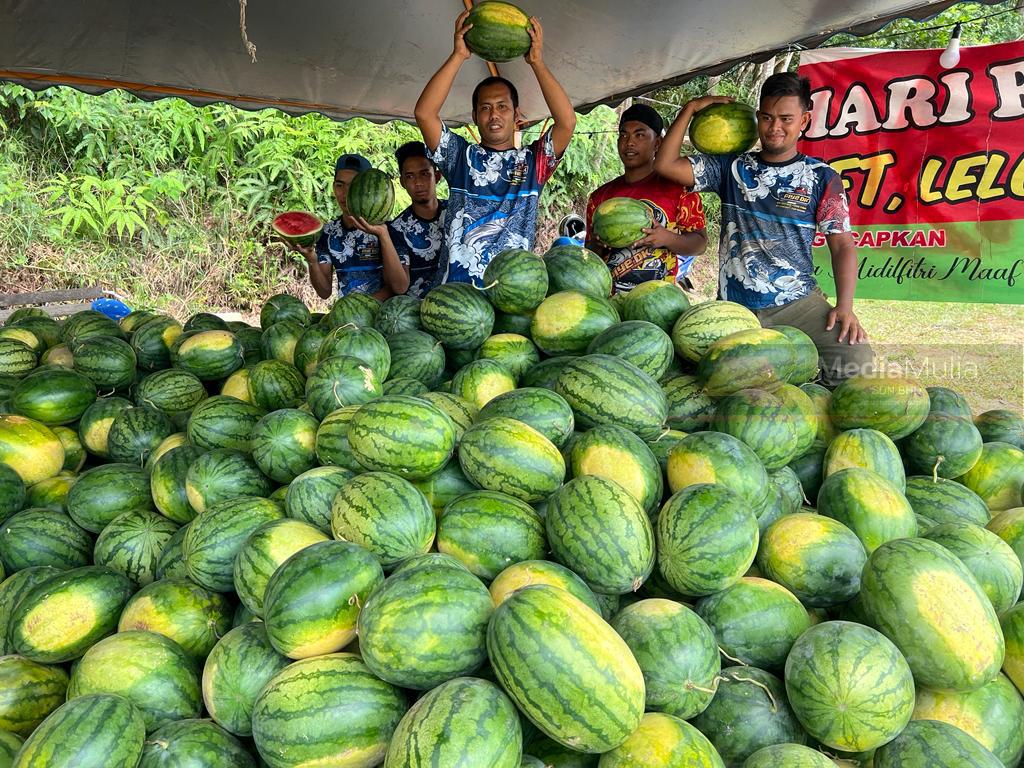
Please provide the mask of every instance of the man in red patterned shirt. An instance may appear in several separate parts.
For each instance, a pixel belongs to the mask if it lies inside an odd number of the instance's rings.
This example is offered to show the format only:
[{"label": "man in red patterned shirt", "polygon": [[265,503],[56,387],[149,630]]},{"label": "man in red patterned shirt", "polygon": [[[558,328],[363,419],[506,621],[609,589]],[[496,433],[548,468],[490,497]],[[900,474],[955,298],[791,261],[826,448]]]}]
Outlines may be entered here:
[{"label": "man in red patterned shirt", "polygon": [[[707,245],[704,216],[701,198],[676,182],[665,179],[654,172],[654,159],[661,142],[664,121],[655,110],[647,105],[637,104],[627,109],[620,119],[618,151],[625,173],[593,191],[588,201],[586,218],[588,237],[587,246],[602,256],[612,271],[614,292],[627,292],[641,282],[658,279],[676,282],[688,287],[689,283],[685,278],[686,267],[694,255],[704,253]],[[655,226],[645,230],[645,237],[632,245],[616,249],[605,246],[591,235],[593,213],[598,204],[613,197],[627,197],[640,200],[650,206],[654,214]]]}]

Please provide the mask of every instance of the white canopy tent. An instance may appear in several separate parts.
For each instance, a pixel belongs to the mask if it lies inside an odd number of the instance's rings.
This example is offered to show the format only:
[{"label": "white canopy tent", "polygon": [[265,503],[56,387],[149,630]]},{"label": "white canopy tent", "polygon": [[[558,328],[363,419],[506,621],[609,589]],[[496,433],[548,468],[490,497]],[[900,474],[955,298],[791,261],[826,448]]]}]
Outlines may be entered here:
[{"label": "white canopy tent", "polygon": [[[277,108],[293,114],[315,111],[340,120],[360,115],[374,120],[412,119],[413,106],[426,80],[450,52],[455,17],[465,7],[460,0],[377,0],[373,2],[306,0],[67,0],[0,0],[0,79],[39,88],[65,84],[92,93],[119,87],[147,99],[179,97],[193,103],[227,102],[248,109]],[[927,17],[955,3],[951,0],[637,0],[519,0],[521,8],[539,16],[544,26],[546,59],[580,112],[702,74],[721,72],[742,60],[765,59],[792,46],[815,46],[839,30],[865,35],[899,16]],[[453,124],[469,121],[471,89],[488,71],[487,63],[475,58],[465,64],[442,116]],[[522,60],[499,65],[499,72],[520,86],[524,115],[530,120],[542,119],[547,111],[526,65]],[[243,15],[245,36],[255,47],[255,62],[243,41]]]}]

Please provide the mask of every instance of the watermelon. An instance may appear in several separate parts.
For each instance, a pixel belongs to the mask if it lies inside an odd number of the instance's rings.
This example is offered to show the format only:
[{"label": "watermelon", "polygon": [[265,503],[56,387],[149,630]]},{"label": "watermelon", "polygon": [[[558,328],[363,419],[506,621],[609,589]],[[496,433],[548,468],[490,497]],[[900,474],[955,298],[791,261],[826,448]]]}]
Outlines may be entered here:
[{"label": "watermelon", "polygon": [[23,744],[23,739],[19,736],[7,731],[0,731],[0,766],[8,768],[13,764],[13,760]]},{"label": "watermelon", "polygon": [[204,312],[200,312],[191,316],[185,323],[183,327],[185,332],[194,331],[199,332],[211,330],[228,330],[227,322],[217,315],[212,313]]},{"label": "watermelon", "polygon": [[354,217],[364,219],[369,225],[379,225],[392,218],[395,196],[393,183],[390,177],[383,171],[371,168],[357,174],[348,185],[345,206],[345,212]]},{"label": "watermelon", "polygon": [[478,489],[466,477],[457,461],[451,461],[443,468],[426,479],[417,481],[413,483],[427,499],[435,515],[438,516],[445,506],[451,501],[459,496]]},{"label": "watermelon", "polygon": [[10,338],[0,338],[0,374],[10,375],[19,378],[31,372],[37,366],[37,356],[31,347],[21,341]]},{"label": "watermelon", "polygon": [[89,379],[101,390],[116,390],[127,386],[134,380],[137,362],[136,353],[126,341],[112,337],[93,337],[82,341],[75,346],[73,351],[74,369]]},{"label": "watermelon", "polygon": [[158,510],[168,519],[178,523],[186,523],[195,517],[196,511],[188,501],[186,484],[187,472],[192,463],[205,453],[203,449],[188,445],[183,445],[170,450],[154,462],[150,471],[150,488],[153,501]]},{"label": "watermelon", "polygon": [[795,365],[788,381],[793,384],[800,385],[814,381],[819,376],[819,354],[813,340],[803,331],[795,327],[783,325],[778,325],[771,327],[788,338],[793,348],[795,355]]},{"label": "watermelon", "polygon": [[271,647],[263,622],[249,622],[227,632],[215,645],[206,659],[202,674],[202,692],[205,706],[211,717],[224,729],[238,736],[252,735],[252,712],[258,693],[270,679],[289,664],[289,660]]},{"label": "watermelon", "polygon": [[[286,321],[296,323],[304,327],[310,325],[311,319],[309,310],[301,299],[287,294],[275,294],[266,301],[260,310],[260,326],[266,330],[275,324]],[[294,222],[281,222],[282,218],[290,214],[283,214],[275,219],[275,225],[279,223],[283,225],[292,224]],[[297,237],[302,237],[308,233],[298,233]],[[318,220],[313,226],[319,226]]]},{"label": "watermelon", "polygon": [[27,488],[25,508],[38,507],[55,511],[67,512],[66,500],[69,490],[77,481],[77,477],[63,471],[58,476],[41,481]]},{"label": "watermelon", "polygon": [[373,297],[359,292],[354,292],[337,299],[322,322],[331,330],[349,324],[357,325],[361,327],[372,326],[381,306],[379,301]]},{"label": "watermelon", "polygon": [[380,381],[387,380],[390,371],[391,354],[388,342],[380,332],[371,327],[360,327],[348,325],[333,329],[324,340],[318,356],[319,363],[336,356],[345,356],[357,359],[373,370]]},{"label": "watermelon", "polygon": [[494,311],[492,306],[478,290],[467,284],[449,283],[434,287],[422,301],[420,316],[423,328],[450,349],[469,350],[477,348],[491,333],[494,321]]},{"label": "watermelon", "polygon": [[53,711],[65,701],[69,675],[59,666],[44,665],[17,655],[5,655],[0,658],[0,727],[5,732],[13,733],[23,737],[27,736]]},{"label": "watermelon", "polygon": [[423,494],[407,480],[387,472],[367,472],[353,478],[339,488],[330,507],[331,522],[330,527],[335,538],[355,543],[365,548],[387,569],[406,559],[429,550],[434,541],[435,531],[435,517],[429,502]]},{"label": "watermelon", "polygon": [[108,457],[115,462],[144,465],[151,454],[165,438],[174,433],[174,425],[164,413],[148,406],[138,406],[123,410],[114,417],[107,435],[107,447]]},{"label": "watermelon", "polygon": [[672,328],[671,335],[677,354],[682,358],[695,363],[700,361],[714,342],[733,333],[743,330],[760,329],[760,323],[754,313],[742,305],[725,301],[710,301],[695,305],[679,316]]},{"label": "watermelon", "polygon": [[401,720],[389,745],[384,767],[402,768],[412,765],[486,765],[492,768],[520,768],[522,736],[518,713],[512,703],[498,687],[489,681],[466,677],[460,677],[440,685],[418,700]]},{"label": "watermelon", "polygon": [[429,388],[424,384],[416,379],[408,378],[392,378],[383,384],[382,390],[384,395],[399,395],[418,396],[428,392]]},{"label": "watermelon", "polygon": [[174,641],[193,661],[201,662],[231,626],[231,607],[224,596],[205,589],[183,578],[171,578],[153,582],[145,586],[130,598],[118,621],[118,633],[135,630],[158,633]]},{"label": "watermelon", "polygon": [[983,441],[980,433],[969,419],[942,413],[930,413],[922,424],[902,441],[902,450],[907,460],[908,469],[915,472],[926,473],[947,478],[959,477],[971,469],[981,456]]},{"label": "watermelon", "polygon": [[615,197],[604,201],[597,206],[593,212],[591,233],[596,240],[611,248],[620,248],[632,245],[645,237],[645,229],[653,227],[655,222],[652,207],[644,201],[625,197]]},{"label": "watermelon", "polygon": [[561,372],[567,364],[575,360],[576,356],[557,356],[545,359],[533,366],[523,374],[519,382],[519,387],[530,387],[554,390],[557,379]]},{"label": "watermelon", "polygon": [[298,341],[307,328],[299,322],[288,320],[283,320],[264,328],[260,338],[260,356],[262,360],[276,359],[291,365],[296,365],[295,352]]},{"label": "watermelon", "polygon": [[488,581],[492,580],[508,566],[517,562],[543,558],[547,551],[544,523],[534,509],[524,502],[502,493],[490,491],[477,491],[459,497],[448,504],[439,517],[437,529],[437,547],[439,551],[454,556],[477,576]]},{"label": "watermelon", "polygon": [[484,271],[483,278],[486,293],[492,304],[499,310],[506,313],[525,314],[535,309],[544,299],[548,291],[549,278],[544,260],[530,251],[519,249],[509,249],[499,253],[492,258]]},{"label": "watermelon", "polygon": [[82,443],[87,450],[94,455],[104,458],[108,457],[108,441],[109,431],[115,417],[123,411],[131,407],[131,401],[120,397],[99,398],[82,414],[78,427],[79,436]]},{"label": "watermelon", "polygon": [[308,523],[326,533],[331,531],[331,504],[336,494],[354,475],[351,471],[340,467],[328,466],[320,466],[309,470],[298,476],[289,484],[285,499],[286,512],[290,518]]},{"label": "watermelon", "polygon": [[178,337],[171,345],[171,358],[174,366],[192,374],[203,380],[214,380],[224,378],[244,365],[244,356],[242,348],[235,335],[226,330],[204,330],[189,336],[187,328],[185,333]]},{"label": "watermelon", "polygon": [[519,380],[525,373],[539,362],[539,354],[533,343],[525,336],[519,334],[499,333],[487,338],[477,352],[478,359],[494,361],[506,367],[512,375],[514,379]]},{"label": "watermelon", "polygon": [[407,294],[399,294],[386,299],[382,304],[372,326],[382,333],[390,341],[391,336],[399,333],[416,330],[420,330],[420,309],[421,299]]},{"label": "watermelon", "polygon": [[872,623],[894,642],[906,658],[917,682],[928,687],[953,690],[971,690],[991,679],[1001,667],[1004,654],[1004,642],[992,605],[966,566],[938,543],[921,539],[901,539],[883,544],[870,555],[862,575],[860,598],[864,610]]},{"label": "watermelon", "polygon": [[929,399],[927,391],[916,381],[880,373],[870,374],[859,374],[842,382],[833,393],[830,403],[830,415],[837,428],[841,430],[861,429],[865,428],[878,430],[894,440],[900,439],[917,430],[929,415]]},{"label": "watermelon", "polygon": [[42,336],[33,332],[30,328],[16,325],[7,324],[0,328],[0,339],[8,339],[20,342],[29,348],[37,355],[45,352],[48,346]]},{"label": "watermelon", "polygon": [[243,544],[234,561],[233,576],[235,591],[239,599],[255,616],[263,617],[264,595],[268,581],[277,568],[294,553],[313,544],[327,540],[327,535],[311,525],[297,520],[279,519],[267,522],[255,530]]},{"label": "watermelon", "polygon": [[112,569],[96,566],[85,566],[50,576],[33,587],[16,606],[11,617],[10,636],[15,652],[41,663],[60,663],[78,658],[98,640],[115,631],[118,618],[133,589],[132,582]]},{"label": "watermelon", "polygon": [[17,768],[56,768],[63,766],[78,768],[137,768],[142,754],[145,736],[145,726],[142,714],[128,699],[117,695],[98,694],[76,698],[67,702],[52,713],[26,740],[13,765]]},{"label": "watermelon", "polygon": [[905,496],[910,503],[919,521],[919,529],[923,531],[935,524],[963,521],[983,526],[989,522],[990,514],[986,504],[977,494],[955,481],[927,476],[907,476]]},{"label": "watermelon", "polygon": [[24,569],[37,566],[50,566],[64,570],[88,565],[91,561],[92,537],[63,512],[38,508],[27,508],[6,519],[0,527],[0,563],[4,572],[11,574]]},{"label": "watermelon", "polygon": [[768,475],[756,454],[747,445],[731,435],[717,432],[694,432],[679,441],[669,452],[667,474],[670,487],[673,493],[696,484],[711,483],[721,484],[736,494],[755,509],[762,504],[769,490]]},{"label": "watermelon", "polygon": [[60,440],[46,425],[32,419],[13,414],[0,414],[0,464],[6,464],[18,474],[23,482],[28,486],[55,476],[63,467],[65,457],[63,446]]},{"label": "watermelon", "polygon": [[145,321],[133,332],[130,343],[136,354],[137,364],[141,370],[154,371],[170,367],[171,363],[170,347],[183,332],[182,326],[172,318],[160,314]]},{"label": "watermelon", "polygon": [[544,260],[549,276],[549,295],[564,291],[577,291],[598,298],[608,298],[612,292],[612,278],[609,268],[602,258],[592,251],[582,246],[568,245],[560,245],[552,248],[544,254]]},{"label": "watermelon", "polygon": [[703,390],[701,383],[695,376],[683,374],[669,378],[661,384],[667,403],[667,425],[673,429],[689,432],[700,431],[708,428],[715,411],[715,404]]},{"label": "watermelon", "polygon": [[352,456],[366,469],[393,472],[409,479],[424,479],[443,467],[451,457],[455,444],[455,431],[453,423],[444,413],[421,399],[407,396],[389,395],[374,400],[364,405],[352,416],[348,426],[347,437]]},{"label": "watermelon", "polygon": [[293,351],[293,364],[307,379],[313,375],[318,361],[320,350],[324,341],[330,332],[325,326],[317,324],[306,327],[298,338]]},{"label": "watermelon", "polygon": [[170,721],[199,716],[202,704],[198,674],[191,660],[177,644],[160,634],[141,631],[127,631],[117,633],[98,642],[88,650],[72,671],[68,689],[68,700],[96,694],[111,694],[124,696],[139,708],[149,733]]},{"label": "watermelon", "polygon": [[919,687],[913,712],[913,720],[940,721],[960,728],[993,753],[1006,766],[1018,766],[1024,751],[1024,699],[1008,678],[1001,673],[980,688],[967,692],[935,691]]},{"label": "watermelon", "polygon": [[497,361],[488,359],[479,359],[471,362],[461,368],[451,380],[451,393],[466,400],[479,409],[494,398],[516,388],[516,380],[509,367]]},{"label": "watermelon", "polygon": [[957,478],[958,481],[981,497],[993,513],[1020,506],[1024,497],[1024,450],[1007,443],[993,442],[984,444],[979,459],[969,471]]},{"label": "watermelon", "polygon": [[99,533],[109,522],[122,513],[134,510],[151,508],[149,481],[142,467],[125,464],[115,463],[98,466],[83,473],[68,492],[67,501],[68,514],[81,527],[93,533]]},{"label": "watermelon", "polygon": [[461,439],[458,455],[460,465],[467,478],[482,489],[502,492],[527,502],[540,501],[559,488],[565,476],[565,461],[557,447],[542,434],[525,423],[504,417],[494,417],[480,422],[466,430]]},{"label": "watermelon", "polygon": [[154,572],[157,581],[166,579],[179,578],[183,579],[187,578],[184,561],[184,554],[182,548],[183,540],[190,524],[186,523],[175,532],[167,543],[157,562]]},{"label": "watermelon", "polygon": [[208,397],[201,380],[186,371],[175,369],[169,369],[154,373],[142,381],[136,390],[135,397],[136,404],[150,406],[172,417],[183,417]]},{"label": "watermelon", "polygon": [[717,677],[721,669],[719,653],[714,634],[701,618],[686,606],[671,600],[654,598],[639,601],[624,608],[611,620],[611,625],[627,644],[643,672],[646,692],[646,709],[665,713],[689,720],[704,710],[712,700]]},{"label": "watermelon", "polygon": [[13,612],[23,596],[38,584],[53,575],[60,574],[60,569],[49,566],[38,566],[21,570],[5,579],[0,585],[0,655],[6,655],[16,653],[10,637],[10,625]]},{"label": "watermelon", "polygon": [[146,510],[133,510],[119,515],[104,527],[96,540],[93,559],[96,565],[107,566],[123,574],[137,584],[145,585],[153,581],[157,562],[166,545],[177,528],[177,524],[157,514]]},{"label": "watermelon", "polygon": [[300,549],[285,560],[270,577],[263,598],[263,614],[270,643],[279,652],[291,658],[298,659],[337,651],[346,646],[355,636],[357,618],[368,597],[384,580],[383,572],[375,557],[365,549],[349,542],[333,541],[320,541]]},{"label": "watermelon", "polygon": [[698,152],[709,155],[733,155],[745,153],[754,145],[758,138],[758,132],[756,114],[753,108],[741,102],[731,101],[723,103],[714,103],[700,110],[691,120],[688,131],[689,141]]},{"label": "watermelon", "polygon": [[182,543],[186,572],[189,578],[202,586],[217,592],[231,592],[234,586],[233,575],[233,563],[235,558],[248,536],[265,522],[283,517],[283,511],[278,503],[266,499],[243,496],[218,503],[207,510],[190,523]]},{"label": "watermelon", "polygon": [[797,744],[776,744],[761,748],[751,755],[743,763],[741,768],[778,768],[782,766],[789,768],[833,768],[836,764],[823,753],[809,747]]},{"label": "watermelon", "polygon": [[532,44],[528,32],[530,25],[529,17],[515,5],[497,0],[485,0],[472,8],[464,23],[464,27],[471,26],[465,33],[464,40],[468,48],[474,53],[487,61],[499,63],[510,61],[526,54]]},{"label": "watermelon", "polygon": [[349,405],[359,405],[380,397],[383,393],[380,377],[363,361],[357,358],[345,355],[339,355],[321,360],[314,373],[305,383],[305,396],[313,413],[318,419],[322,419],[336,409]]},{"label": "watermelon", "polygon": [[765,327],[739,331],[714,341],[698,364],[697,375],[704,385],[705,391],[713,398],[721,397],[749,388],[771,388],[792,378],[797,362],[795,348],[788,338],[780,332]]},{"label": "watermelon", "polygon": [[788,589],[771,581],[756,577],[744,577],[726,589],[697,601],[695,611],[713,631],[719,646],[728,658],[737,660],[741,663],[769,670],[781,670],[794,643],[812,624],[806,609]]},{"label": "watermelon", "polygon": [[251,438],[252,458],[261,472],[278,483],[290,483],[295,477],[316,466],[315,439],[320,422],[310,414],[296,409],[281,409],[266,415],[254,426]]},{"label": "watermelon", "polygon": [[[250,366],[255,364],[263,359],[262,348],[262,331],[258,328],[248,327],[248,326],[234,331],[236,338],[242,349],[245,366]],[[244,369],[240,368],[235,373]]]},{"label": "watermelon", "polygon": [[239,452],[225,449],[215,449],[202,454],[193,461],[185,475],[185,492],[189,505],[200,515],[217,504],[240,497],[267,496],[274,489],[271,480],[262,473],[254,461],[248,456]]},{"label": "watermelon", "polygon": [[600,606],[596,596],[581,578],[568,568],[547,560],[527,560],[512,564],[499,573],[490,584],[489,590],[495,606],[499,605],[519,588],[536,584],[545,584],[566,590],[594,611],[600,613]]},{"label": "watermelon", "polygon": [[619,746],[602,756],[599,768],[637,768],[644,765],[653,768],[668,768],[679,765],[697,765],[712,768],[724,768],[724,764],[716,749],[706,737],[690,724],[669,714],[649,713],[644,715],[637,730]]},{"label": "watermelon", "polygon": [[538,348],[547,355],[582,354],[587,350],[589,344],[603,331],[619,322],[618,313],[608,300],[592,296],[577,290],[565,290],[550,295],[536,308],[531,325],[531,338]]},{"label": "watermelon", "polygon": [[409,330],[393,334],[387,338],[391,356],[391,376],[396,377],[408,377],[421,381],[429,387],[435,387],[443,379],[445,366],[445,354],[441,343],[429,334],[418,330]]},{"label": "watermelon", "polygon": [[77,421],[96,398],[96,385],[88,378],[79,372],[59,367],[53,367],[32,372],[20,380],[11,393],[11,407],[13,412],[47,425],[63,425]]},{"label": "watermelon", "polygon": [[712,742],[727,765],[741,765],[745,759],[763,747],[782,743],[806,744],[807,736],[789,705],[783,683],[769,672],[753,667],[734,666],[722,670],[716,693],[709,706],[690,722]]},{"label": "watermelon", "polygon": [[732,435],[747,444],[756,454],[766,469],[772,470],[781,468],[807,450],[814,436],[814,425],[808,422],[799,408],[776,393],[758,389],[743,389],[721,399],[717,404],[710,426],[713,430]]},{"label": "watermelon", "polygon": [[[1024,687],[1024,607],[1019,603],[1000,615],[1001,629],[1005,639],[1006,650],[1004,664],[1002,670],[1011,680],[1020,692]],[[3,604],[7,602],[4,593],[6,588],[0,584],[0,619],[2,619]],[[0,629],[4,626],[0,622]]]},{"label": "watermelon", "polygon": [[[460,349],[446,348],[446,373],[451,374],[457,373],[460,369],[471,362],[476,359],[479,346],[469,349]],[[450,381],[438,386],[438,389],[451,393]]]},{"label": "watermelon", "polygon": [[[587,753],[607,752],[623,742],[638,728],[644,709],[645,690],[643,674],[625,642],[595,613],[565,590],[538,584],[515,591],[495,611],[487,632],[487,649],[497,680],[520,709],[540,730],[560,744]],[[522,644],[523,629],[537,627],[528,646]]]},{"label": "watermelon", "polygon": [[668,460],[672,448],[682,440],[687,434],[679,430],[667,429],[654,440],[645,442],[658,462],[663,475],[667,472]]},{"label": "watermelon", "polygon": [[359,406],[348,406],[333,411],[326,416],[319,426],[315,440],[315,450],[317,458],[321,465],[330,465],[356,472],[362,471],[362,467],[352,453],[347,437],[349,424],[354,414],[359,410]]},{"label": "watermelon", "polygon": [[627,491],[643,508],[652,517],[663,499],[663,479],[660,465],[650,448],[632,432],[614,425],[606,425],[589,430],[573,442],[570,454],[573,477],[592,475],[614,481]]},{"label": "watermelon", "polygon": [[856,534],[839,521],[817,514],[798,513],[784,516],[768,527],[761,540],[757,556],[758,567],[765,576],[787,588],[806,605],[813,607],[827,607],[840,604],[852,598],[859,592],[861,572],[867,558],[865,548]]},{"label": "watermelon", "polygon": [[743,499],[723,485],[699,483],[687,487],[673,495],[661,509],[656,526],[658,569],[671,587],[683,595],[701,596],[720,591],[737,582],[753,562],[758,546],[758,522]]},{"label": "watermelon", "polygon": [[574,419],[572,410],[562,397],[551,390],[534,387],[524,387],[500,395],[490,400],[479,412],[475,420],[482,421],[490,418],[499,417],[511,418],[529,425],[549,439],[556,447],[563,448],[573,433]]},{"label": "watermelon", "polygon": [[75,430],[61,426],[53,426],[52,431],[59,437],[65,452],[65,459],[62,469],[75,474],[83,467],[87,457],[86,452]]},{"label": "watermelon", "polygon": [[876,750],[873,763],[876,768],[1000,768],[1003,764],[999,759],[977,741],[959,728],[944,722],[932,720],[913,720],[894,740]]},{"label": "watermelon", "polygon": [[677,319],[690,307],[690,303],[681,287],[675,283],[663,280],[652,280],[639,284],[621,298],[620,310],[625,321],[645,321],[653,323],[667,333],[669,333]]},{"label": "watermelon", "polygon": [[[538,757],[532,755],[524,755],[522,766],[533,768],[533,763],[528,762],[528,758],[534,758],[541,768],[599,768],[599,755],[585,754],[564,746],[545,736],[539,736],[529,741],[523,740],[530,752],[535,753]],[[535,727],[527,720],[523,719],[524,732],[529,727],[536,731]]]},{"label": "watermelon", "polygon": [[667,401],[656,381],[627,361],[607,355],[587,355],[569,362],[558,375],[555,389],[571,406],[576,416],[577,425],[586,428],[607,424],[616,424],[633,432],[645,440],[656,438],[664,429],[667,416]]},{"label": "watermelon", "polygon": [[306,384],[300,372],[292,365],[275,359],[258,361],[250,370],[248,385],[251,401],[258,407],[267,411],[296,407],[302,403]]},{"label": "watermelon", "polygon": [[857,468],[848,468],[829,475],[823,482],[817,498],[817,509],[821,514],[839,521],[851,529],[860,539],[869,555],[883,543],[897,539],[916,536],[918,532],[917,520],[909,503],[900,491],[881,476],[868,470]]},{"label": "watermelon", "polygon": [[67,318],[61,326],[61,340],[69,345],[73,342],[96,336],[111,336],[124,339],[125,335],[116,322],[106,315],[98,311],[92,309],[75,313]]},{"label": "watermelon", "polygon": [[[271,223],[272,228],[277,235],[287,241],[303,247],[309,247],[315,244],[322,230],[323,225],[317,217],[304,211],[288,211],[275,216]],[[277,294],[269,299],[261,312],[261,325],[265,316],[271,316],[276,313],[278,306],[288,307],[287,299],[295,298],[282,294]]]},{"label": "watermelon", "polygon": [[[825,478],[845,469],[856,468],[871,471],[884,479],[901,492],[905,489],[906,479],[902,461],[897,447],[884,433],[871,429],[854,429],[839,434],[826,448],[821,475]],[[805,486],[805,492],[810,497],[809,489]]]},{"label": "watermelon", "polygon": [[1019,598],[1024,577],[1020,560],[1011,547],[996,534],[982,527],[966,522],[953,522],[935,525],[921,536],[938,543],[957,557],[973,575],[991,602],[996,613],[1001,614],[1013,606]]},{"label": "watermelon", "polygon": [[930,386],[926,388],[929,397],[929,407],[930,413],[943,413],[953,416],[959,416],[971,420],[973,416],[972,411],[965,397],[960,393],[948,388],[939,386]]},{"label": "watermelon", "polygon": [[26,487],[19,474],[11,467],[6,464],[0,463],[0,520],[4,520],[23,507],[26,497]]},{"label": "watermelon", "polygon": [[664,331],[652,323],[642,320],[630,320],[613,325],[602,332],[592,340],[587,348],[587,354],[604,354],[619,357],[630,362],[656,380],[661,378],[668,368],[674,356],[674,352],[671,340]]},{"label": "watermelon", "polygon": [[808,397],[812,404],[816,418],[816,433],[815,438],[827,444],[833,439],[838,432],[833,424],[829,415],[829,405],[831,398],[831,391],[819,384],[813,383],[804,383],[799,387]]},{"label": "watermelon", "polygon": [[397,571],[370,595],[358,617],[359,648],[364,661],[371,671],[381,679],[404,688],[427,690],[457,677],[473,673],[487,657],[485,637],[493,608],[490,595],[480,580],[461,566],[425,564],[420,566]]},{"label": "watermelon", "polygon": [[255,761],[238,740],[210,720],[189,719],[163,725],[146,741],[139,768],[177,768],[184,765],[222,765],[240,768],[255,768]]},{"label": "watermelon", "polygon": [[996,534],[1014,550],[1014,551],[1024,564],[1024,525],[1024,507],[1018,507],[998,513],[986,525],[987,529]]},{"label": "watermelon", "polygon": [[212,397],[198,405],[192,412],[189,418],[186,430],[189,442],[197,447],[210,449],[221,448],[249,452],[252,429],[265,413],[259,406],[230,397],[221,395]]},{"label": "watermelon", "polygon": [[985,442],[1004,442],[1024,450],[1024,417],[1017,413],[1003,409],[997,409],[984,412],[977,416],[974,421]]},{"label": "watermelon", "polygon": [[532,322],[532,312],[521,315],[500,312],[496,311],[494,325],[492,331],[495,334],[502,334],[509,333],[524,336],[529,336]]}]

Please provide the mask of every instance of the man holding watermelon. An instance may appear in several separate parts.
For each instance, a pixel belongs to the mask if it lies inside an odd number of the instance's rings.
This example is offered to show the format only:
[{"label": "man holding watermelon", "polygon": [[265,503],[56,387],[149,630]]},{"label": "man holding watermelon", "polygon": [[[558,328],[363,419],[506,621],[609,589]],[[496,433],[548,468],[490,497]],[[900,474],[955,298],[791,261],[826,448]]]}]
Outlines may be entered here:
[{"label": "man holding watermelon", "polygon": [[543,185],[551,177],[575,130],[575,112],[567,96],[543,60],[543,32],[538,18],[530,17],[528,30],[530,45],[523,58],[532,68],[553,119],[553,125],[529,147],[515,148],[515,132],[523,121],[515,86],[504,78],[490,77],[478,83],[473,95],[473,118],[480,132],[480,144],[471,144],[445,127],[439,115],[458,73],[471,53],[463,37],[474,25],[466,23],[469,11],[462,13],[456,21],[453,52],[426,85],[416,105],[415,116],[429,154],[449,183],[450,193],[444,220],[445,242],[442,247],[438,282],[466,282],[483,287],[483,272],[494,255],[511,248],[531,249],[534,241],[539,198]]},{"label": "man holding watermelon", "polygon": [[[874,355],[852,306],[858,272],[856,250],[851,233],[848,204],[841,178],[825,161],[798,153],[797,144],[811,117],[810,82],[788,72],[769,76],[762,88],[756,120],[761,149],[758,153],[680,155],[683,139],[695,115],[711,105],[731,102],[727,97],[709,96],[693,100],[683,107],[667,134],[655,162],[655,171],[696,191],[715,191],[723,201],[720,247],[719,297],[751,308],[765,328],[780,325],[795,326],[809,335],[819,350],[822,383],[831,386],[873,367]],[[837,293],[835,306],[830,305],[815,280],[811,246],[816,229],[822,232],[830,249]]]},{"label": "man holding watermelon", "polygon": [[[615,292],[627,292],[640,283],[652,280],[666,280],[688,285],[685,275],[689,264],[696,254],[704,253],[707,245],[703,207],[700,197],[676,182],[661,177],[654,170],[655,155],[661,143],[664,125],[661,116],[649,105],[635,104],[624,111],[620,119],[618,152],[624,168],[623,175],[606,183],[591,194],[587,206],[587,246],[602,256],[610,268]],[[616,197],[634,198],[647,204],[653,212],[655,225],[645,230],[645,237],[636,243],[620,248],[609,248],[594,238],[592,222],[595,209],[604,201]]]},{"label": "man holding watermelon", "polygon": [[388,224],[389,235],[401,261],[408,269],[410,284],[408,294],[421,298],[433,287],[438,269],[438,259],[444,235],[442,219],[448,200],[438,200],[436,188],[441,176],[437,166],[428,157],[423,142],[406,142],[395,151],[400,183],[411,198],[411,205]]}]

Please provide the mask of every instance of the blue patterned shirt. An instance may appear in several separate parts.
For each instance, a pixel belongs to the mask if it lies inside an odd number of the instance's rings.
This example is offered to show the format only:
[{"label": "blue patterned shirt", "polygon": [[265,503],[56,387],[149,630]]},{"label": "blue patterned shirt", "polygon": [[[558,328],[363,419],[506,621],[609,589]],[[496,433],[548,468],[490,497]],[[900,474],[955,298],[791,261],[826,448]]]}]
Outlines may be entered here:
[{"label": "blue patterned shirt", "polygon": [[439,263],[438,259],[443,243],[443,217],[447,204],[447,200],[440,200],[437,215],[433,220],[422,219],[413,212],[413,206],[409,207],[388,224],[389,233],[397,254],[401,262],[409,268],[410,284],[407,294],[421,298],[434,286],[437,276]]},{"label": "blue patterned shirt", "polygon": [[338,286],[338,295],[342,296],[355,292],[373,294],[383,288],[383,266],[379,239],[358,229],[345,227],[341,216],[326,223],[316,245],[316,251],[319,263],[332,265],[335,269]]}]

